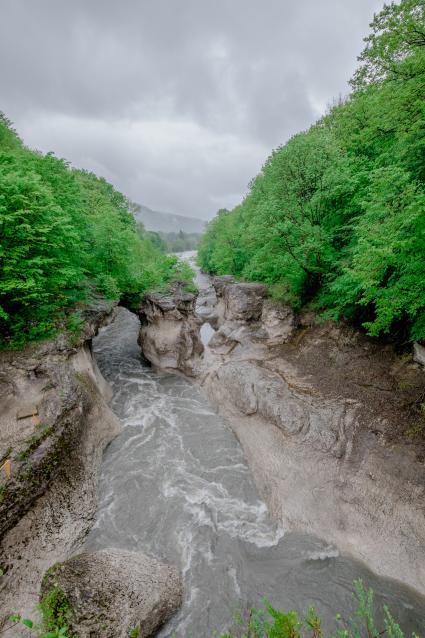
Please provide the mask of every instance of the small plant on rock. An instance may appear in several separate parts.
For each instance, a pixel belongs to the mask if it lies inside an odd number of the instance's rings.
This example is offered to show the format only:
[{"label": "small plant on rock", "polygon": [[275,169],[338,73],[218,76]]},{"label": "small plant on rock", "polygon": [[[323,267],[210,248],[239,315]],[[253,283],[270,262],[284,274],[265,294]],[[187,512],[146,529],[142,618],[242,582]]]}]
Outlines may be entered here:
[{"label": "small plant on rock", "polygon": [[[221,638],[323,638],[323,633],[321,620],[313,608],[309,608],[305,615],[301,618],[296,611],[283,612],[275,609],[268,601],[264,601],[265,610],[251,609],[245,622],[240,616],[236,619],[237,628],[222,635]],[[345,620],[338,613],[336,620],[338,625],[329,638],[378,638],[384,635],[390,638],[404,638],[403,632],[391,615],[387,607],[384,607],[384,628],[379,630],[376,625],[376,614],[373,590],[365,588],[361,580],[356,580],[354,584],[357,610],[352,618]]]}]

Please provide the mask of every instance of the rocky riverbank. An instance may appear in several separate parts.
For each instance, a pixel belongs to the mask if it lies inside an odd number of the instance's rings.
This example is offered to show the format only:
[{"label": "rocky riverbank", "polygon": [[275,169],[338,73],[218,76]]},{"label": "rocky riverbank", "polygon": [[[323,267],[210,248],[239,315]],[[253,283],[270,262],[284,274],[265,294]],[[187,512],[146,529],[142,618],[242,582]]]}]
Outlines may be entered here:
[{"label": "rocky riverbank", "polygon": [[[423,368],[410,355],[398,356],[391,346],[374,342],[348,326],[329,323],[318,325],[311,314],[295,318],[290,309],[267,300],[265,287],[254,284],[240,284],[226,278],[215,278],[212,288],[201,291],[199,298],[184,301],[199,320],[209,322],[216,330],[205,349],[204,355],[193,359],[185,344],[199,340],[199,323],[175,313],[179,334],[190,332],[192,339],[169,341],[172,365],[164,367],[185,373],[188,367],[216,407],[228,420],[242,444],[259,489],[274,516],[289,530],[304,530],[323,538],[363,561],[379,574],[398,579],[425,594],[425,566],[421,558],[425,548],[425,482],[424,447],[419,434],[422,426],[420,407],[425,389]],[[158,365],[159,358],[151,354],[152,342],[145,348],[144,327],[140,341],[145,356]],[[167,301],[168,314],[181,303],[170,296]],[[142,324],[152,313],[152,298],[149,309],[141,308]],[[161,333],[161,322],[156,311],[155,332]]]},{"label": "rocky riverbank", "polygon": [[[56,569],[66,570],[70,557],[74,556],[91,527],[97,504],[97,476],[104,448],[121,430],[120,423],[108,406],[111,390],[99,371],[91,353],[91,339],[114,318],[114,304],[99,303],[96,307],[84,311],[81,331],[77,334],[60,334],[57,338],[19,350],[0,353],[0,456],[2,469],[0,479],[0,596],[1,600],[0,631],[10,626],[9,615],[18,612],[25,617],[36,618],[40,587],[46,571],[59,561]],[[142,555],[119,557],[112,549],[99,556],[95,553],[79,556],[73,574],[73,592],[82,591],[79,603],[72,608],[72,625],[77,627],[80,635],[124,636],[141,621],[146,625],[146,636],[155,631],[180,604],[181,592],[178,575],[159,563]],[[134,604],[123,608],[121,616],[98,614],[98,622],[102,619],[103,629],[96,634],[90,633],[99,606],[106,602],[112,611],[111,592],[116,584],[117,562],[121,562],[121,571],[126,570],[127,590],[132,592]],[[28,635],[28,630],[17,625],[8,630],[7,636]],[[88,630],[80,615],[87,616],[88,608],[93,611]],[[84,578],[91,570],[90,587],[84,586]],[[43,592],[48,591],[49,579],[44,577]],[[115,631],[119,619],[121,634]],[[138,569],[143,562],[144,570]]]}]

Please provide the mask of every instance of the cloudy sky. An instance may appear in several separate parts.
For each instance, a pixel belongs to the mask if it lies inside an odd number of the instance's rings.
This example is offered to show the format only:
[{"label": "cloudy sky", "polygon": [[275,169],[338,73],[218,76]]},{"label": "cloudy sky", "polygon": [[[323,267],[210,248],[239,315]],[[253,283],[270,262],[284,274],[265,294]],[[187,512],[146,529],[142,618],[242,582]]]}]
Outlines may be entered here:
[{"label": "cloudy sky", "polygon": [[0,0],[0,107],[13,122],[27,145],[65,157],[74,163],[104,176],[132,199],[156,209],[209,219],[218,208],[234,206],[244,195],[249,181],[258,171],[271,150],[314,121],[337,95],[345,93],[373,13],[381,7],[383,0]]}]

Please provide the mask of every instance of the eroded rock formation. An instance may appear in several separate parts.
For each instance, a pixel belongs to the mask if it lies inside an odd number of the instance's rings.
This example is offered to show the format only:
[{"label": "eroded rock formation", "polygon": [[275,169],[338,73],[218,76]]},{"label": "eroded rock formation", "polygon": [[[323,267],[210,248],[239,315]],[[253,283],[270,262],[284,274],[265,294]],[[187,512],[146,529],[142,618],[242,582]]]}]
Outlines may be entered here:
[{"label": "eroded rock formation", "polygon": [[149,638],[168,620],[182,603],[182,584],[177,570],[143,554],[117,549],[106,549],[96,552],[85,552],[50,568],[42,580],[41,596],[60,597],[66,610],[70,632],[82,638],[127,638],[133,634]]},{"label": "eroded rock formation", "polygon": [[139,316],[141,323],[139,341],[143,354],[154,366],[164,370],[181,372],[189,376],[194,375],[203,350],[203,346],[199,334],[201,321],[194,315],[196,295],[185,292],[178,286],[173,293],[164,294],[156,293],[146,295],[139,311]]}]

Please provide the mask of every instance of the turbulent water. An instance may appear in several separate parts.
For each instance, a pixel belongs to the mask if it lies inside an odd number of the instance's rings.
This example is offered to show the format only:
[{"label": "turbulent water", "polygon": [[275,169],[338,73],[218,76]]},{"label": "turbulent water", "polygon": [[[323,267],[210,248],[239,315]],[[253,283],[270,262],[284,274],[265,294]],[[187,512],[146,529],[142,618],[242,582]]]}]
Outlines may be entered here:
[{"label": "turbulent water", "polygon": [[207,638],[231,625],[235,612],[243,612],[252,605],[261,606],[261,598],[266,597],[278,607],[304,609],[313,604],[323,616],[328,627],[337,612],[347,615],[353,610],[352,581],[359,577],[375,590],[378,601],[388,603],[406,631],[425,632],[425,602],[398,584],[377,578],[362,565],[339,555],[336,549],[310,537],[287,533],[269,519],[265,504],[258,496],[240,446],[222,419],[215,414],[198,388],[181,377],[153,372],[141,359],[137,344],[138,320],[123,309],[116,322],[104,330],[95,340],[95,354],[100,368],[114,389],[113,408],[123,423],[124,431],[107,449],[102,468],[100,484],[100,499],[96,523],[86,543],[87,548],[115,547],[142,551],[176,565],[183,573],[185,594],[183,607],[161,632],[160,637]]}]

